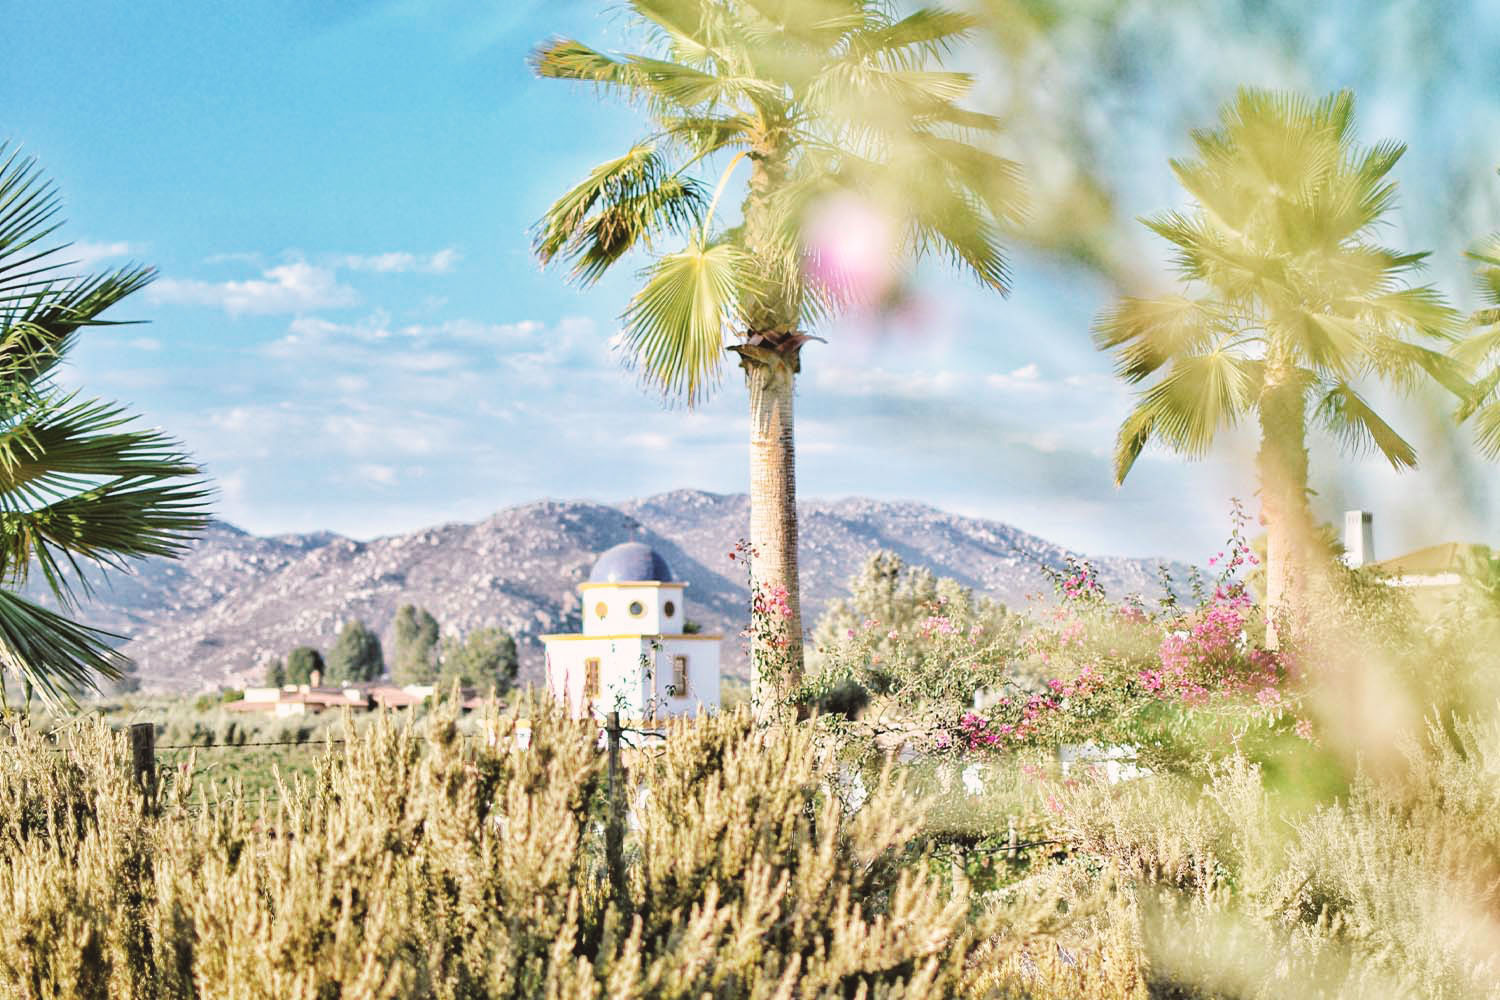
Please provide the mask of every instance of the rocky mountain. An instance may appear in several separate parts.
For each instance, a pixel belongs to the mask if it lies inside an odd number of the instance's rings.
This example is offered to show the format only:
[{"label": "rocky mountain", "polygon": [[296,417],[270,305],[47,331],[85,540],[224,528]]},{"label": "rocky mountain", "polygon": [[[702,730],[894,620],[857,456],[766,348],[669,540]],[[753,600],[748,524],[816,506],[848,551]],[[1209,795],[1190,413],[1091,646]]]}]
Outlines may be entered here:
[{"label": "rocky mountain", "polygon": [[[681,490],[615,505],[549,500],[508,508],[477,524],[450,524],[362,543],[330,533],[260,537],[218,522],[179,560],[150,559],[128,572],[100,574],[78,617],[131,638],[125,645],[147,689],[191,690],[257,681],[264,661],[303,643],[328,649],[342,623],[357,616],[381,632],[386,642],[396,607],[407,602],[427,607],[449,633],[498,624],[521,640],[523,678],[540,678],[540,634],[578,629],[579,603],[576,589],[599,552],[622,541],[641,540],[660,550],[678,578],[688,581],[688,617],[726,635],[725,661],[735,672],[745,669],[737,635],[743,624],[747,588],[740,565],[726,558],[734,543],[749,532],[747,497]],[[805,620],[810,627],[827,603],[845,593],[847,581],[870,552],[881,547],[1015,606],[1048,586],[1038,564],[1060,566],[1070,551],[1000,522],[957,516],[925,505],[854,499],[806,502],[799,507]],[[1093,560],[1109,594],[1158,593],[1155,561],[1106,557]],[[33,583],[31,597],[52,604]]]}]

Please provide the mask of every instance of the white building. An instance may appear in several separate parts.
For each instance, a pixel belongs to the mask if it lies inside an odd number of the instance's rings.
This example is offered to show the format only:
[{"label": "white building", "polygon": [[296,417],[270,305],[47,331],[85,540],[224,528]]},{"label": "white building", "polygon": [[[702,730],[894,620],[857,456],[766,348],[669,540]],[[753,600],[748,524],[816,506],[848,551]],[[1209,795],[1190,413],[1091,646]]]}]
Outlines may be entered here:
[{"label": "white building", "polygon": [[553,695],[568,705],[573,718],[601,718],[610,711],[619,711],[623,720],[649,723],[669,717],[719,709],[720,701],[720,635],[685,633],[685,582],[674,581],[665,560],[646,544],[630,541],[607,550],[596,560],[588,581],[580,585],[583,607],[583,633],[544,635],[547,684]]}]

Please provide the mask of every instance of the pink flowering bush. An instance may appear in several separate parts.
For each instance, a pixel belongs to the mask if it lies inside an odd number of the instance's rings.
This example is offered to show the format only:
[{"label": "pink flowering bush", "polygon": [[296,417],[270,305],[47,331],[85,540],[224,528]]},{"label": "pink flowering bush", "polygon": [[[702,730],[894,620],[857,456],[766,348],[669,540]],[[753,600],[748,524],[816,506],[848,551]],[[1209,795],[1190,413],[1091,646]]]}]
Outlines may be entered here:
[{"label": "pink flowering bush", "polygon": [[786,624],[793,614],[787,589],[783,586],[768,586],[755,579],[751,569],[755,550],[747,540],[741,538],[728,553],[729,560],[743,566],[751,598],[751,612],[749,624],[740,634],[752,659],[754,675],[765,684],[768,692],[781,691],[783,680],[791,668],[790,639]]},{"label": "pink flowering bush", "polygon": [[1295,671],[1288,653],[1265,649],[1263,615],[1237,573],[1257,562],[1243,534],[1244,514],[1236,507],[1234,528],[1227,549],[1209,562],[1219,569],[1211,590],[1198,579],[1192,583],[1200,602],[1192,606],[1180,605],[1170,591],[1155,610],[1138,601],[1111,605],[1087,562],[1070,561],[1065,569],[1051,572],[1058,604],[1036,612],[1016,660],[986,709],[959,714],[938,744],[967,751],[1014,750],[1052,747],[1062,743],[1130,744],[1160,763],[1177,755],[1185,736],[1198,746],[1206,731],[1239,746],[1254,733],[1285,729],[1310,737],[1307,721],[1296,719]]}]

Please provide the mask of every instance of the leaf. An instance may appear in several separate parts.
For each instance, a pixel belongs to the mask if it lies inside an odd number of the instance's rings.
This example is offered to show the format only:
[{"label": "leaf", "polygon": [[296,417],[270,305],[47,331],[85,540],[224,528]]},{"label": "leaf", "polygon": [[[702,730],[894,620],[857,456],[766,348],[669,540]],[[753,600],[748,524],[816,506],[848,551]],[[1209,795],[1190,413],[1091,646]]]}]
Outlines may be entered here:
[{"label": "leaf", "polygon": [[1219,311],[1210,303],[1181,296],[1164,296],[1156,299],[1125,298],[1101,315],[1094,327],[1095,344],[1102,350],[1116,350],[1118,357],[1116,372],[1127,381],[1139,383],[1178,355],[1201,353],[1209,348],[1225,330],[1225,322]]},{"label": "leaf", "polygon": [[719,377],[723,362],[726,327],[737,317],[739,302],[750,286],[750,259],[742,250],[728,242],[708,246],[694,245],[683,251],[661,257],[646,271],[646,284],[632,299],[623,317],[622,349],[646,380],[668,395],[682,399],[690,408],[698,403]]},{"label": "leaf", "polygon": [[1345,449],[1356,454],[1365,452],[1372,448],[1377,449],[1397,471],[1417,467],[1417,455],[1414,447],[1385,422],[1351,386],[1344,382],[1338,382],[1323,395],[1315,410],[1315,415],[1338,438]]},{"label": "leaf", "polygon": [[8,591],[0,590],[0,677],[6,674],[30,683],[48,701],[54,705],[70,701],[77,692],[97,688],[97,678],[119,679],[128,664],[128,659],[111,645],[124,637],[76,623]]},{"label": "leaf", "polygon": [[1201,457],[1210,447],[1219,429],[1235,426],[1256,403],[1263,379],[1261,362],[1235,357],[1221,350],[1210,353],[1177,357],[1165,377],[1143,392],[1139,408],[1150,417],[1151,433],[1176,450],[1190,457]]},{"label": "leaf", "polygon": [[670,171],[655,147],[648,143],[637,144],[620,157],[597,166],[586,178],[556,201],[534,228],[534,250],[544,265],[560,256],[572,260],[571,278],[583,285],[593,284],[610,267],[641,242],[648,245],[658,234],[688,231],[697,225],[707,202],[701,183]]}]

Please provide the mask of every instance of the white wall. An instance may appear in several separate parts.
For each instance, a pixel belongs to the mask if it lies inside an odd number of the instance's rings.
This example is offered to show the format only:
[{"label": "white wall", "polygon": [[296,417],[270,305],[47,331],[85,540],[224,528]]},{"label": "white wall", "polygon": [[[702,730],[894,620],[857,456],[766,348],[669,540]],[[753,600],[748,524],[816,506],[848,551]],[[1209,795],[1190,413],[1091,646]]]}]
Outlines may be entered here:
[{"label": "white wall", "polygon": [[[629,584],[588,585],[581,589],[584,635],[652,635],[681,633],[684,617],[684,583],[672,583],[659,585]],[[640,603],[642,614],[638,616],[630,614],[631,603]],[[666,614],[666,606],[671,603],[672,613]],[[601,604],[605,613],[602,617],[598,614]]]},{"label": "white wall", "polygon": [[[544,640],[547,651],[547,683],[552,695],[567,704],[573,717],[582,718],[586,708],[583,695],[586,676],[585,660],[592,658],[600,659],[600,690],[592,708],[597,717],[617,709],[627,718],[641,719],[654,701],[657,716],[693,715],[700,711],[717,711],[720,706],[720,639],[708,636],[666,639],[556,638]],[[688,656],[688,691],[686,697],[669,695],[666,690],[673,683],[673,656]],[[647,655],[655,669],[642,674],[641,655]]]},{"label": "white wall", "polygon": [[640,717],[645,701],[639,660],[646,645],[642,639],[576,638],[544,639],[547,653],[547,685],[553,696],[564,702],[574,718],[582,718],[588,707],[583,699],[586,676],[585,660],[597,657],[600,661],[599,695],[593,702],[594,713],[600,716],[617,708],[624,716]]},{"label": "white wall", "polygon": [[[656,671],[654,692],[661,714],[671,716],[696,714],[699,710],[716,711],[720,708],[720,639],[706,636],[701,638],[676,638],[660,640],[655,657]],[[684,654],[688,659],[688,690],[685,697],[670,695],[666,691],[673,683],[673,657]]]}]

